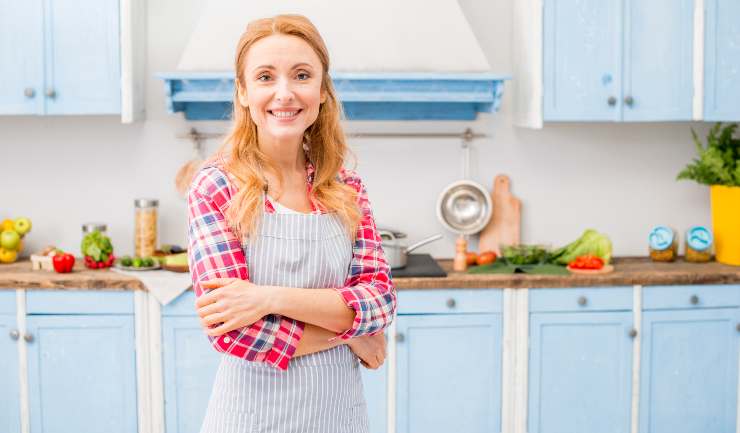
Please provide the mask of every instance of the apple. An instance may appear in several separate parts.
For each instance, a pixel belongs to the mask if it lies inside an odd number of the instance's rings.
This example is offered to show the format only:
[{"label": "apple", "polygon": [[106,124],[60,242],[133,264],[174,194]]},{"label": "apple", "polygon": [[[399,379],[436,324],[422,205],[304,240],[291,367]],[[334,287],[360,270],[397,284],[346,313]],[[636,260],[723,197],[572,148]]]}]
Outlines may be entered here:
[{"label": "apple", "polygon": [[0,247],[10,250],[16,250],[20,241],[20,236],[17,232],[10,230],[4,230],[0,235]]},{"label": "apple", "polygon": [[14,220],[14,230],[21,236],[23,236],[31,230],[32,226],[31,220],[25,217],[21,217]]}]

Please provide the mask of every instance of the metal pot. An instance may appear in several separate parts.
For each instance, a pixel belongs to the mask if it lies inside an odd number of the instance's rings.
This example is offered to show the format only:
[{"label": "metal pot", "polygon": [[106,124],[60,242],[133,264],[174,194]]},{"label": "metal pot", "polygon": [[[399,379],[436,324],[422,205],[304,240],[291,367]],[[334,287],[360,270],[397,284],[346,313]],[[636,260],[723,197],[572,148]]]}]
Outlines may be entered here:
[{"label": "metal pot", "polygon": [[442,238],[442,234],[437,234],[424,239],[407,247],[398,239],[406,237],[405,233],[384,229],[377,229],[382,241],[382,245],[386,259],[392,269],[404,268],[407,264],[407,255],[412,251],[426,244]]}]

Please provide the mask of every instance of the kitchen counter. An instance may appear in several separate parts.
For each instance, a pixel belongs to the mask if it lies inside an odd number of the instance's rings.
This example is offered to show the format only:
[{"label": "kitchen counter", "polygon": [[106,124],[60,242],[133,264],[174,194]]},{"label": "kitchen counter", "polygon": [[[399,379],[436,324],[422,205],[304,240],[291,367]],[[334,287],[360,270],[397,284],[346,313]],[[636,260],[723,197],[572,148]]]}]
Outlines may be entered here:
[{"label": "kitchen counter", "polygon": [[[623,286],[642,285],[740,284],[740,267],[725,265],[714,262],[703,264],[686,263],[682,258],[672,263],[655,263],[646,258],[618,258],[613,261],[615,272],[598,275],[571,275],[567,276],[512,274],[472,274],[452,272],[452,259],[439,259],[439,264],[449,274],[445,278],[394,278],[398,290],[409,289],[491,288],[546,288]],[[72,273],[66,274],[44,271],[32,271],[29,260],[22,260],[12,264],[0,265],[0,289],[14,289],[117,290],[145,290],[144,285],[138,279],[107,270],[89,270],[78,260]]]}]

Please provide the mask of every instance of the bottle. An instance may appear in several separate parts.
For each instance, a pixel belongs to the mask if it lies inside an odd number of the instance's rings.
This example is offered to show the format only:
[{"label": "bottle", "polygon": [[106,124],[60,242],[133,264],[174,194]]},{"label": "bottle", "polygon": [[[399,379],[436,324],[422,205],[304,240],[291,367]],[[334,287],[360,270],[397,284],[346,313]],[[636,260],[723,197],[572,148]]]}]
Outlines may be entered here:
[{"label": "bottle", "polygon": [[676,259],[678,251],[678,241],[675,230],[667,226],[660,225],[655,227],[651,230],[648,238],[649,242],[649,253],[650,257],[653,261],[664,262],[671,262]]},{"label": "bottle", "polygon": [[712,233],[706,227],[700,226],[693,226],[686,231],[685,242],[685,248],[686,250],[685,257],[688,262],[694,262],[699,263],[711,261],[713,238]]},{"label": "bottle", "polygon": [[158,200],[154,199],[135,199],[135,212],[134,255],[140,257],[148,257],[153,256],[157,246],[157,227],[158,205]]}]

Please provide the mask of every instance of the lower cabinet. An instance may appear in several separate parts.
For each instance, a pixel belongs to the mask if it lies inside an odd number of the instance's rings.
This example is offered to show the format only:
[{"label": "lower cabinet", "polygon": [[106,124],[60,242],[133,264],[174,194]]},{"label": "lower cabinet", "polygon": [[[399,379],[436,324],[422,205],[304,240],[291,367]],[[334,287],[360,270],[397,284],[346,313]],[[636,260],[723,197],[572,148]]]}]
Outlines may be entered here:
[{"label": "lower cabinet", "polygon": [[369,429],[370,433],[386,433],[388,420],[388,401],[387,397],[388,377],[388,364],[386,361],[378,370],[371,370],[361,366],[361,370],[364,394],[367,405],[369,422]]},{"label": "lower cabinet", "polygon": [[16,315],[16,290],[2,290],[0,294],[0,403],[0,431],[11,433],[20,433],[20,407],[18,350],[17,343],[19,338]]}]

